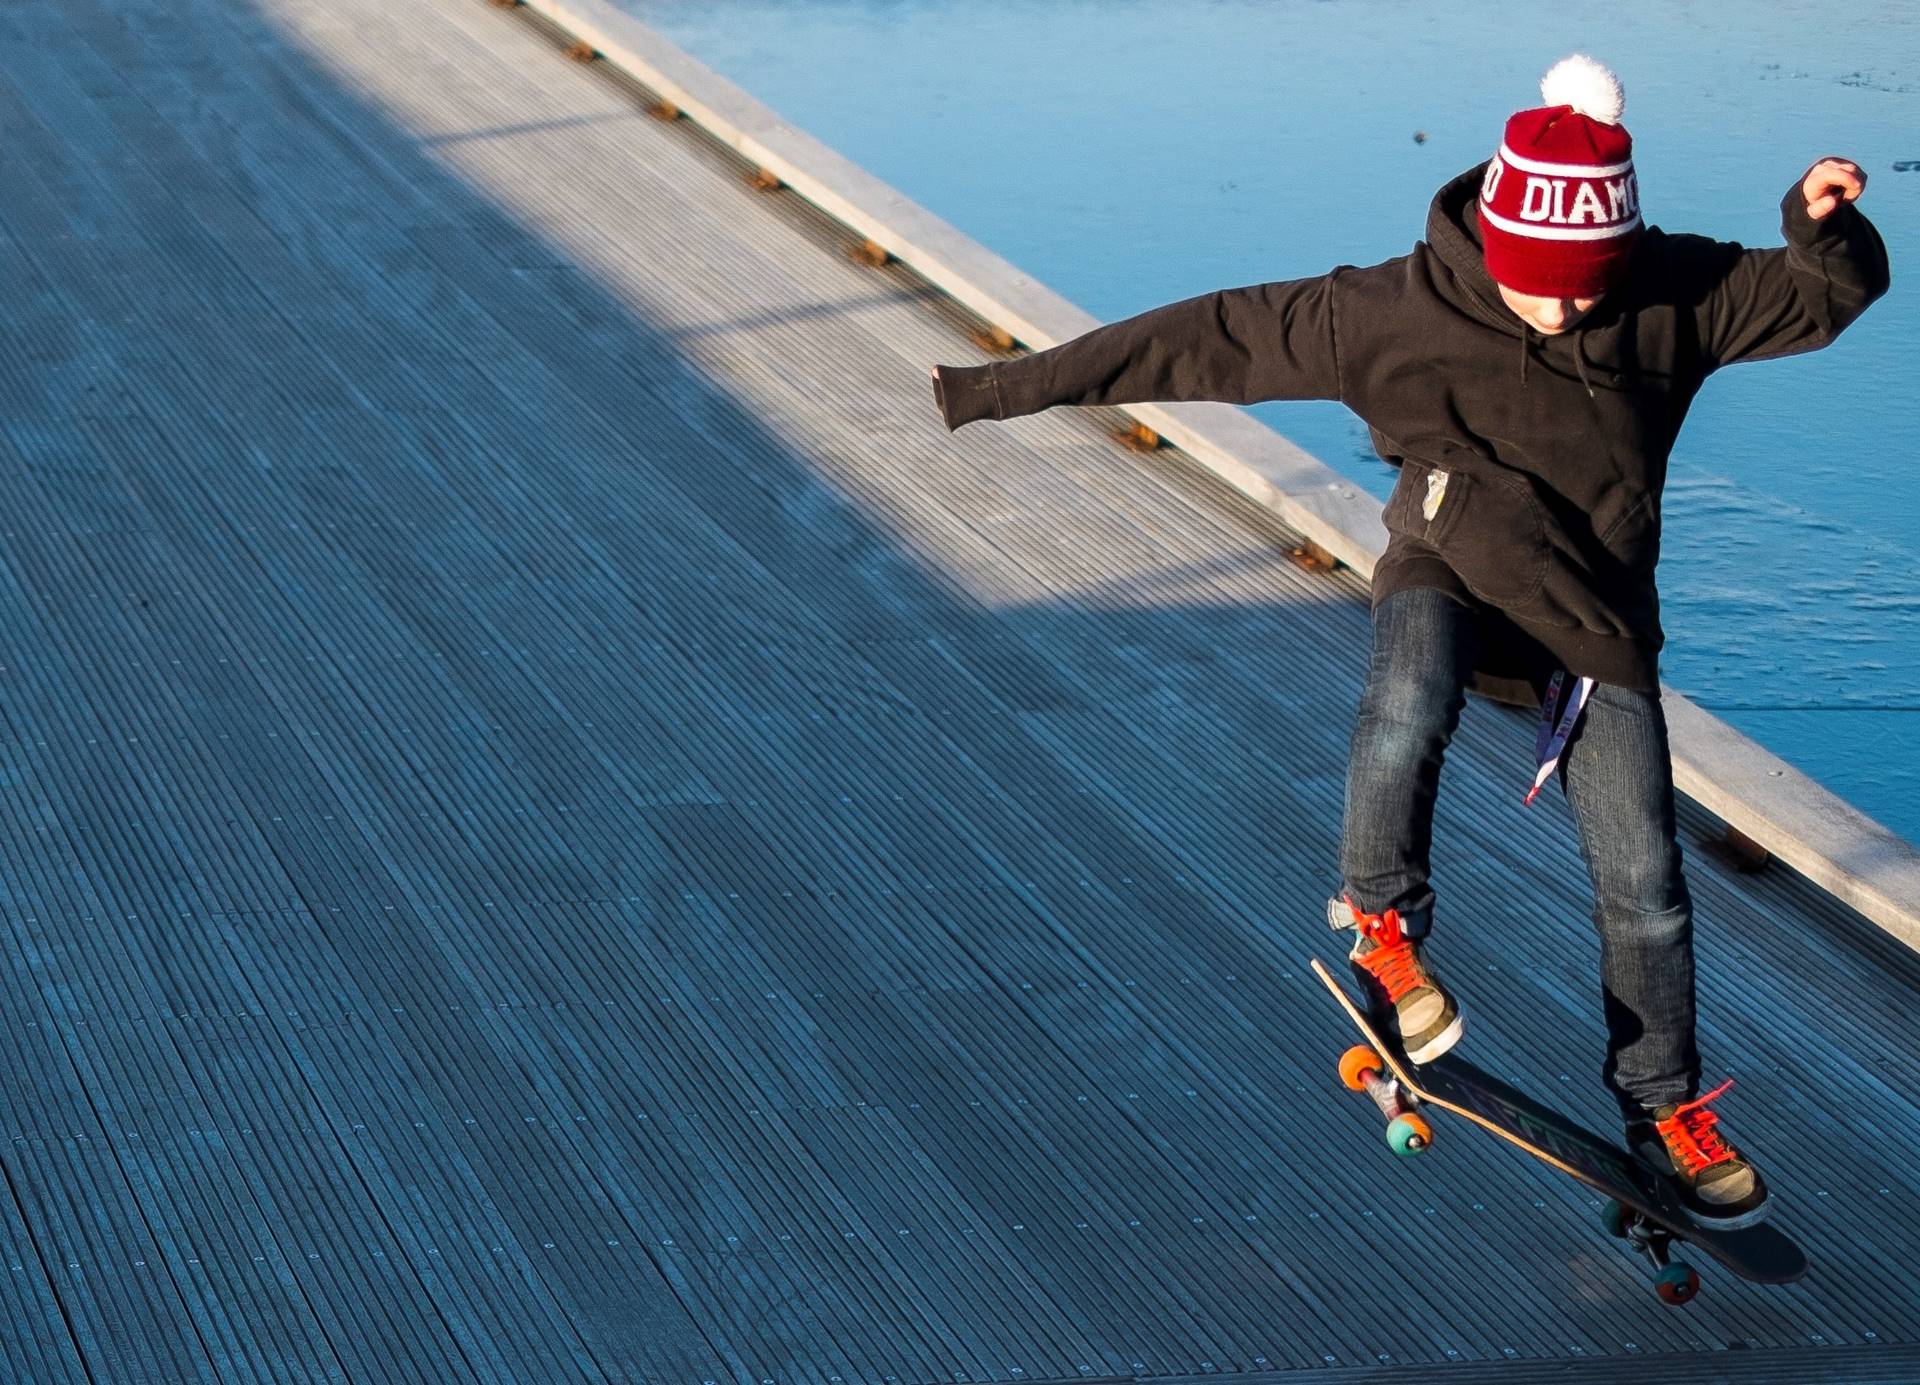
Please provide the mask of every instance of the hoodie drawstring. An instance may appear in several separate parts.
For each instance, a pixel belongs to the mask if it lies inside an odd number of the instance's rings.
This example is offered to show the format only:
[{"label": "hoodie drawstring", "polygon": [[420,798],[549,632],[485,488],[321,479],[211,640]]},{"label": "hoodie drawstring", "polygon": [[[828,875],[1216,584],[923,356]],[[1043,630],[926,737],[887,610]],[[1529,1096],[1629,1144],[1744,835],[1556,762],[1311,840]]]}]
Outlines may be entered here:
[{"label": "hoodie drawstring", "polygon": [[1582,338],[1579,333],[1574,333],[1574,340],[1576,359],[1576,368],[1582,383],[1586,388],[1590,398],[1596,397],[1594,390],[1587,375]]},{"label": "hoodie drawstring", "polygon": [[[1596,397],[1587,372],[1587,367],[1581,335],[1574,332],[1573,337],[1577,373],[1590,398]],[[1522,327],[1520,376],[1522,387],[1526,387],[1531,350],[1531,327],[1523,321]]]}]

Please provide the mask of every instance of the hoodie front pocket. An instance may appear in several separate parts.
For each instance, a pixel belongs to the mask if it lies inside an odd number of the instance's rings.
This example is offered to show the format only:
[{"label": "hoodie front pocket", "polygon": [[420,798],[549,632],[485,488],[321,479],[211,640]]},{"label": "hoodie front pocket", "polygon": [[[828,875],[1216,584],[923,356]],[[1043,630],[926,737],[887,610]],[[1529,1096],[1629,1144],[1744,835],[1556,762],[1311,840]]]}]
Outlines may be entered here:
[{"label": "hoodie front pocket", "polygon": [[1437,550],[1473,594],[1502,608],[1521,604],[1538,594],[1544,581],[1549,558],[1547,536],[1539,506],[1523,478],[1426,466],[1408,459],[1383,516],[1387,529],[1419,540]]},{"label": "hoodie front pocket", "polygon": [[1650,493],[1643,493],[1614,520],[1599,537],[1601,548],[1629,574],[1650,574],[1658,560],[1660,542],[1658,508]]},{"label": "hoodie front pocket", "polygon": [[1470,476],[1455,472],[1440,513],[1443,518],[1451,507],[1453,514],[1436,546],[1475,596],[1505,608],[1523,604],[1539,594],[1547,572],[1549,547],[1542,513],[1525,478],[1492,472]]}]

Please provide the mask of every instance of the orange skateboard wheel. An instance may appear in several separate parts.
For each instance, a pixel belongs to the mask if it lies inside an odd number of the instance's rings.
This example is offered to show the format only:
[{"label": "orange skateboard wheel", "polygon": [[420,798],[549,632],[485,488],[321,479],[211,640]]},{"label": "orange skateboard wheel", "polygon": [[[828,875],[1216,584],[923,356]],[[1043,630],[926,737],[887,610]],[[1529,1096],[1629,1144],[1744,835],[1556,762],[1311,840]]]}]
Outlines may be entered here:
[{"label": "orange skateboard wheel", "polygon": [[1342,1082],[1349,1090],[1360,1091],[1366,1090],[1363,1074],[1369,1070],[1377,1074],[1383,1073],[1384,1065],[1379,1056],[1370,1048],[1364,1045],[1357,1045],[1348,1049],[1340,1058],[1339,1069]]}]

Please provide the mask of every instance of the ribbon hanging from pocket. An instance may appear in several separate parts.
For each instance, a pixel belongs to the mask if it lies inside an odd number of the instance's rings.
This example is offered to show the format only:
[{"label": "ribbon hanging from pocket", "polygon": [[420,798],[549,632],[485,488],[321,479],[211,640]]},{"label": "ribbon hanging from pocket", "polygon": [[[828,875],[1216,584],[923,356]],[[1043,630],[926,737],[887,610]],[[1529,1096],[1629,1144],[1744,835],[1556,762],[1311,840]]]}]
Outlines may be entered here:
[{"label": "ribbon hanging from pocket", "polygon": [[1556,671],[1551,678],[1543,703],[1536,739],[1537,768],[1533,783],[1525,797],[1524,804],[1530,806],[1540,789],[1558,766],[1568,741],[1595,684],[1591,677],[1579,677],[1562,705],[1562,696],[1567,676],[1564,671]]}]

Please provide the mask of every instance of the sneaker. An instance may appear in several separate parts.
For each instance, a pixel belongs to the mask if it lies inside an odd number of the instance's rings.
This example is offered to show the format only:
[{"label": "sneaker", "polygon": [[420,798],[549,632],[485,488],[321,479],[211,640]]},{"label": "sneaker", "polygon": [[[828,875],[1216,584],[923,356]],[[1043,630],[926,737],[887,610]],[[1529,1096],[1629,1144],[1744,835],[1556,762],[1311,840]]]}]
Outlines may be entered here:
[{"label": "sneaker", "polygon": [[1649,1168],[1672,1183],[1688,1210],[1701,1222],[1728,1228],[1750,1225],[1762,1219],[1769,1209],[1769,1190],[1757,1168],[1729,1144],[1717,1128],[1717,1116],[1705,1107],[1733,1084],[1729,1081],[1705,1095],[1685,1103],[1663,1105],[1627,1122],[1627,1147]]},{"label": "sneaker", "polygon": [[[1454,1001],[1422,960],[1420,941],[1405,936],[1397,910],[1389,910],[1383,915],[1366,915],[1348,898],[1329,901],[1329,920],[1338,928],[1352,928],[1358,934],[1348,957],[1354,974],[1367,998],[1374,1025],[1396,1041],[1415,1065],[1430,1062],[1453,1047],[1464,1034],[1464,1022]],[[1351,919],[1342,919],[1343,911],[1351,912]]]}]

